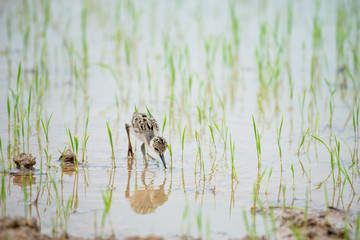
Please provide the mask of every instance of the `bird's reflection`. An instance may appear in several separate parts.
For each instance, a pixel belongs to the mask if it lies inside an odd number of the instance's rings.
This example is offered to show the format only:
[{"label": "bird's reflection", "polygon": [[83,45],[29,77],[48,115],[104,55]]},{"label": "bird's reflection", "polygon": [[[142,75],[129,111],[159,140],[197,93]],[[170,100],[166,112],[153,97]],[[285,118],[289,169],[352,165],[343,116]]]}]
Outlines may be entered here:
[{"label": "bird's reflection", "polygon": [[135,213],[140,214],[149,214],[155,212],[157,208],[165,203],[169,196],[165,193],[164,188],[166,181],[166,176],[164,176],[163,183],[159,186],[153,186],[145,183],[145,176],[147,172],[147,164],[146,164],[141,176],[141,181],[144,186],[144,189],[138,190],[133,191],[130,196],[130,183],[132,171],[133,161],[132,159],[128,159],[128,178],[125,196],[129,200],[131,208],[133,209]]}]

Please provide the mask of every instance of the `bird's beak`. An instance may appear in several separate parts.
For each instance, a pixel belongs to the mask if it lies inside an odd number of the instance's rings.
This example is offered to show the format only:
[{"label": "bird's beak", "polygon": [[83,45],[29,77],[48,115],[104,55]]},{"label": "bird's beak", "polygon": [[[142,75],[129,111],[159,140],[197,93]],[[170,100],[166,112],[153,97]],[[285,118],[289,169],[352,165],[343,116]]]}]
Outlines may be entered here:
[{"label": "bird's beak", "polygon": [[163,164],[166,170],[166,165],[164,155],[163,154],[159,154]]}]

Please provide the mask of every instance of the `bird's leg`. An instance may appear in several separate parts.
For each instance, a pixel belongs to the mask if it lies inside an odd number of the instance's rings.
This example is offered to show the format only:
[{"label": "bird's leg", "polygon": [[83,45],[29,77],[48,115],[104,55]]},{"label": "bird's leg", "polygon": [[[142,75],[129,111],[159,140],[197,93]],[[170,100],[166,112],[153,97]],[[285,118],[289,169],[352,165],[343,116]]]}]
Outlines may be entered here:
[{"label": "bird's leg", "polygon": [[141,149],[144,159],[146,156],[145,143],[142,143],[141,148]]},{"label": "bird's leg", "polygon": [[132,150],[132,147],[130,139],[130,131],[129,133],[131,126],[129,124],[125,124],[125,126],[128,138],[128,157],[132,157],[133,159],[134,155],[134,154]]},{"label": "bird's leg", "polygon": [[145,144],[144,142],[141,146],[141,150],[143,155],[143,159],[145,164],[145,168],[149,167],[148,166],[148,162],[146,157],[146,153]]}]

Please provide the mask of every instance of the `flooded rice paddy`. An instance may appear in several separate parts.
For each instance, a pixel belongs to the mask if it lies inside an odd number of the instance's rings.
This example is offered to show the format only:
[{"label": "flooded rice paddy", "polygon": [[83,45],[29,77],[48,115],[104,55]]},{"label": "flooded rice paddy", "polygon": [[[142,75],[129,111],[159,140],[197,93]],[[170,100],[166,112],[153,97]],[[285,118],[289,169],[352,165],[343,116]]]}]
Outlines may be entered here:
[{"label": "flooded rice paddy", "polygon": [[[278,207],[303,211],[306,223],[308,213],[338,209],[344,213],[339,220],[347,231],[340,237],[356,239],[359,235],[360,174],[358,149],[359,145],[360,66],[359,61],[360,27],[360,6],[358,1],[133,1],[47,1],[4,1],[0,5],[0,127],[1,149],[1,216],[36,218],[42,233],[55,237],[69,235],[89,238],[113,236],[120,239],[135,235],[146,236],[154,234],[171,240],[186,236],[214,239],[265,236],[270,239],[277,239],[276,229],[280,224],[270,209]],[[160,133],[167,141],[169,149],[165,152],[166,170],[157,154],[149,152],[155,159],[144,159],[140,149],[141,141],[132,136],[135,153],[135,159],[127,158],[128,144],[124,123],[130,123],[134,110],[154,115],[160,127]],[[37,158],[33,170],[17,169],[12,159],[24,151]],[[65,164],[60,156],[69,148],[79,161]],[[296,236],[311,236],[292,227],[290,233]]]}]

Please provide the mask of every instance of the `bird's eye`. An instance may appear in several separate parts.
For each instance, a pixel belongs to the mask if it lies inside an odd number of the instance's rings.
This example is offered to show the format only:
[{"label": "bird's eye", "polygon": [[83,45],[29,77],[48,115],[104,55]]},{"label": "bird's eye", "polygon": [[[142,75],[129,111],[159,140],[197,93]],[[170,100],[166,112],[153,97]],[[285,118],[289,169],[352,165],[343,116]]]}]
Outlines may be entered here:
[{"label": "bird's eye", "polygon": [[158,148],[153,148],[157,151],[159,151]]}]

